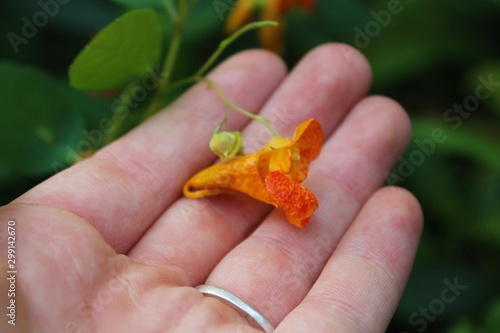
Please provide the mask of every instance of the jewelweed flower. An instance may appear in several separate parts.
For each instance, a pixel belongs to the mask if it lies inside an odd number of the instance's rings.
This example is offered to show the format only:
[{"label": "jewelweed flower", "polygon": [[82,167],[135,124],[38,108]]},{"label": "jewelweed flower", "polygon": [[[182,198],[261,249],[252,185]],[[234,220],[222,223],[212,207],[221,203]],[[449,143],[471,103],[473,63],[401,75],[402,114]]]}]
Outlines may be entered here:
[{"label": "jewelweed flower", "polygon": [[207,168],[195,175],[184,184],[183,192],[186,197],[194,199],[226,193],[242,192],[260,201],[273,205],[282,209],[285,217],[289,223],[300,228],[305,228],[318,205],[315,195],[299,183],[306,179],[308,172],[308,163],[319,156],[323,140],[323,132],[320,123],[313,118],[300,124],[295,131],[293,138],[274,137],[259,151],[218,163]]},{"label": "jewelweed flower", "polygon": [[307,11],[312,11],[316,0],[238,0],[226,22],[225,29],[228,34],[235,32],[239,28],[250,21],[252,17],[252,13],[254,9],[260,10],[259,20],[277,21],[279,25],[278,27],[267,27],[259,29],[259,37],[261,45],[265,48],[280,54],[283,53],[284,48],[283,35],[284,32],[283,27],[283,15],[295,5],[302,7]]}]

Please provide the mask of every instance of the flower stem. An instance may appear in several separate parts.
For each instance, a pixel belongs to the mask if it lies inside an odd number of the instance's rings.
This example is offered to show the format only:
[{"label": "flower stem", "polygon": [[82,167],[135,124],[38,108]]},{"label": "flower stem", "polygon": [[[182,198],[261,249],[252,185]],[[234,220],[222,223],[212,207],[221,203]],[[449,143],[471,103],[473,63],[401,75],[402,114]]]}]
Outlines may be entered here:
[{"label": "flower stem", "polygon": [[150,104],[143,118],[144,120],[148,118],[158,111],[163,107],[163,95],[167,92],[170,81],[172,77],[174,66],[179,53],[182,36],[188,13],[188,8],[186,0],[179,0],[179,6],[178,11],[176,14],[176,20],[173,35],[170,44],[168,53],[163,65],[162,70],[168,74],[162,78]]},{"label": "flower stem", "polygon": [[221,42],[216,50],[211,56],[195,74],[194,77],[200,77],[204,75],[206,71],[210,68],[220,55],[227,47],[242,35],[247,32],[251,30],[263,27],[272,26],[278,26],[278,23],[274,21],[260,21],[258,22],[253,22],[246,25],[241,28],[234,33],[230,36]]},{"label": "flower stem", "polygon": [[211,89],[212,87],[216,93],[225,105],[227,108],[231,108],[254,120],[258,121],[271,131],[272,131],[275,136],[281,137],[281,134],[271,125],[269,120],[259,115],[256,115],[248,111],[233,103],[228,99],[217,85],[211,80],[207,78],[203,78],[203,79]]},{"label": "flower stem", "polygon": [[[226,48],[242,35],[251,30],[271,26],[276,26],[279,24],[274,21],[262,21],[249,23],[238,30],[220,43],[217,49],[195,74],[191,76],[170,84],[170,80],[172,76],[172,70],[178,55],[182,33],[187,16],[188,8],[186,0],[180,0],[176,23],[173,37],[170,45],[169,52],[162,70],[168,74],[161,80],[159,87],[156,91],[143,119],[147,119],[163,107],[163,96],[169,91],[180,86],[204,80],[203,76],[215,62]],[[280,134],[269,125],[267,119],[248,113],[250,118],[257,120],[262,123],[277,135]],[[247,111],[242,111],[238,110],[238,106],[234,105],[232,108],[243,113]],[[256,118],[262,118],[260,121]]]},{"label": "flower stem", "polygon": [[253,29],[270,26],[276,26],[279,24],[274,21],[261,21],[248,24],[244,26],[238,30],[233,34],[221,42],[218,47],[215,51],[210,57],[195,74],[189,77],[180,80],[176,82],[169,86],[167,90],[170,90],[188,84],[196,82],[202,80],[203,76],[227,47],[243,34]]}]

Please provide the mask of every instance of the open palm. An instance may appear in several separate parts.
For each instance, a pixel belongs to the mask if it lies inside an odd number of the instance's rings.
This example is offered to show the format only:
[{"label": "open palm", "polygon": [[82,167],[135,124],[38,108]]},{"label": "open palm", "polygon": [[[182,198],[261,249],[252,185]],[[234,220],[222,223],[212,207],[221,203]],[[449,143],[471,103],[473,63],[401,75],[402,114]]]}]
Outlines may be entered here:
[{"label": "open palm", "polygon": [[[318,197],[319,207],[306,230],[288,225],[280,211],[241,195],[223,195],[209,199],[191,200],[181,197],[182,184],[195,172],[215,161],[207,143],[223,116],[224,107],[213,92],[201,83],[192,88],[168,108],[90,158],[52,177],[0,210],[0,221],[3,234],[9,220],[16,220],[17,294],[17,318],[15,327],[1,322],[10,331],[56,332],[260,332],[233,309],[214,298],[205,297],[193,287],[202,284],[214,285],[228,290],[256,308],[281,332],[382,332],[386,327],[402,294],[413,260],[422,224],[421,208],[410,194],[399,188],[380,188],[388,172],[408,143],[410,136],[409,119],[397,103],[383,97],[365,97],[372,77],[367,62],[358,52],[345,45],[325,45],[311,51],[288,76],[282,62],[271,53],[254,50],[241,53],[224,62],[209,75],[233,102],[268,118],[280,132],[291,136],[296,125],[307,118],[316,118],[323,126],[326,138],[322,154],[312,164],[305,185]],[[268,130],[238,114],[230,113],[229,126],[244,131],[246,151],[257,150],[269,139]],[[2,237],[2,254],[7,248]]]}]

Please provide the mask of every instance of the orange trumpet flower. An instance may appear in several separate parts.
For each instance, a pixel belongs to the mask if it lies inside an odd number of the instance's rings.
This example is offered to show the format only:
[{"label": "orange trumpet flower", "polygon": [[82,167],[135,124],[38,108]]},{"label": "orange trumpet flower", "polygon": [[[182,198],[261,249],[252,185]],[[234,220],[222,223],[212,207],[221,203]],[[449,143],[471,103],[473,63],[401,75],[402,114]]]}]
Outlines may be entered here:
[{"label": "orange trumpet flower", "polygon": [[319,156],[323,140],[323,133],[320,123],[312,118],[300,124],[296,130],[293,139],[278,137],[273,137],[260,151],[221,162],[201,171],[186,182],[183,188],[184,195],[189,198],[198,198],[226,193],[242,192],[260,201],[273,205],[282,209],[288,222],[300,228],[305,228],[318,205],[315,195],[299,183],[306,179],[308,172],[308,163]]},{"label": "orange trumpet flower", "polygon": [[283,35],[284,32],[283,27],[283,15],[295,5],[299,6],[310,12],[314,9],[315,0],[239,0],[236,4],[227,21],[225,28],[227,33],[231,34],[246,23],[251,20],[253,8],[261,9],[259,20],[265,20],[276,21],[280,25],[277,27],[267,27],[259,29],[259,38],[262,46],[279,54],[283,53],[284,48]]}]

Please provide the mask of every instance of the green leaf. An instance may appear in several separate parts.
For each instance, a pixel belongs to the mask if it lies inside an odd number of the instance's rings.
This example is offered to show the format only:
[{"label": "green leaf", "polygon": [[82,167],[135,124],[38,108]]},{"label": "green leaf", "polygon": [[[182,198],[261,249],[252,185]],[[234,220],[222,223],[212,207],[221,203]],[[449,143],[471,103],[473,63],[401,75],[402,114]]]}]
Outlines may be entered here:
[{"label": "green leaf", "polygon": [[5,176],[36,176],[52,174],[76,161],[79,157],[76,148],[81,140],[84,121],[81,115],[71,108],[71,102],[68,97],[69,89],[43,72],[37,69],[6,62],[0,62],[0,115],[0,131],[5,139],[0,141],[0,164],[1,174]]},{"label": "green leaf", "polygon": [[147,73],[158,63],[161,49],[161,36],[159,20],[156,12],[151,9],[142,9],[126,13],[105,28],[92,40],[76,58],[70,68],[69,73],[71,87],[82,90],[105,90],[123,87],[130,81]]}]

